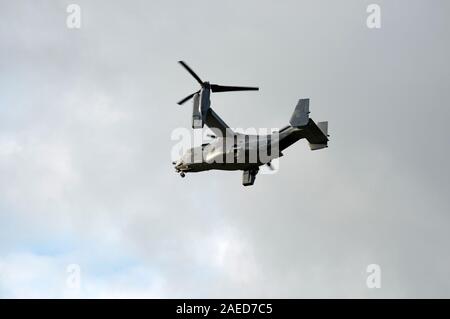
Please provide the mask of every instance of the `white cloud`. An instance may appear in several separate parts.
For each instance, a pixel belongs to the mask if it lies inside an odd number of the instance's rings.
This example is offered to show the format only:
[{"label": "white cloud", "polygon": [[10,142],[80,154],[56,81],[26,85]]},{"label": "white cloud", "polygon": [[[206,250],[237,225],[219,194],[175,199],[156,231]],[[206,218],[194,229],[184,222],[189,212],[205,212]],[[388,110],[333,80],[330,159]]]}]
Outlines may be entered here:
[{"label": "white cloud", "polygon": [[99,275],[90,271],[89,267],[80,266],[80,285],[78,289],[67,285],[68,277],[72,274],[67,271],[73,256],[68,255],[56,256],[45,256],[28,253],[17,253],[0,258],[0,295],[4,298],[161,298],[164,294],[164,286],[161,278],[142,267],[130,265],[112,272],[105,269],[105,274]]}]

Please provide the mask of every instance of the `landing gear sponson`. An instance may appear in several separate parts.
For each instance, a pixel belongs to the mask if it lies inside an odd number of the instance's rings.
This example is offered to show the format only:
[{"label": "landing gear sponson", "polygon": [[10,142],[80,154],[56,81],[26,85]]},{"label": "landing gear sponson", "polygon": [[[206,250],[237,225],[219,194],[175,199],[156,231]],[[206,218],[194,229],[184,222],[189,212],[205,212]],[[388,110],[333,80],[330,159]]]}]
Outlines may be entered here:
[{"label": "landing gear sponson", "polygon": [[256,176],[259,170],[259,168],[254,168],[256,169],[247,170],[243,171],[243,177],[242,182],[243,186],[250,186],[254,184]]}]

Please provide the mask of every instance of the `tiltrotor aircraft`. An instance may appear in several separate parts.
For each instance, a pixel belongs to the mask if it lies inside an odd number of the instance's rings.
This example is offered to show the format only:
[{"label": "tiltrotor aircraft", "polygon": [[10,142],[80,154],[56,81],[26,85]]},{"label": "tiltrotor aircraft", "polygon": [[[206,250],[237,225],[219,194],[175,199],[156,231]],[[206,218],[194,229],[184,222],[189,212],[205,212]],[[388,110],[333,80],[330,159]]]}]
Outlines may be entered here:
[{"label": "tiltrotor aircraft", "polygon": [[193,98],[192,129],[203,128],[205,123],[214,133],[212,141],[187,150],[179,160],[173,163],[176,171],[183,177],[189,172],[198,172],[210,170],[243,170],[243,186],[253,185],[260,166],[265,165],[272,169],[271,160],[283,156],[282,151],[302,138],[306,138],[309,143],[311,150],[326,148],[328,143],[328,122],[315,122],[309,118],[309,99],[299,99],[288,125],[276,132],[264,135],[251,135],[234,132],[212,109],[210,99],[211,93],[232,91],[243,91],[258,90],[257,87],[224,86],[202,81],[198,75],[183,61],[178,61],[200,84],[200,89],[177,103],[181,105]]}]

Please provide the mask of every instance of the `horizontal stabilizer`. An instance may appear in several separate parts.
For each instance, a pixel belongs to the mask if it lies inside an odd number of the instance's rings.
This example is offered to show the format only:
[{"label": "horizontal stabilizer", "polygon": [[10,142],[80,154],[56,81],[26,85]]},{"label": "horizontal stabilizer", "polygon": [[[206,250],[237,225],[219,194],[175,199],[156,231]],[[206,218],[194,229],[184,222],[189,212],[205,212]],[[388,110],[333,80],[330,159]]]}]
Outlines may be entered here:
[{"label": "horizontal stabilizer", "polygon": [[308,144],[310,145],[310,149],[312,150],[316,150],[326,148],[328,147],[327,144]]},{"label": "horizontal stabilizer", "polygon": [[325,122],[318,122],[317,125],[320,130],[321,130],[324,135],[328,137],[328,121],[323,121]]},{"label": "horizontal stabilizer", "polygon": [[257,172],[259,171],[255,170],[245,170],[243,173],[243,177],[242,182],[243,186],[250,186],[254,184]]},{"label": "horizontal stabilizer", "polygon": [[327,145],[328,141],[328,122],[319,122],[315,124],[311,121],[310,125],[310,129],[308,130],[307,139],[309,143],[310,147],[311,150],[315,150],[322,149],[328,147]]}]

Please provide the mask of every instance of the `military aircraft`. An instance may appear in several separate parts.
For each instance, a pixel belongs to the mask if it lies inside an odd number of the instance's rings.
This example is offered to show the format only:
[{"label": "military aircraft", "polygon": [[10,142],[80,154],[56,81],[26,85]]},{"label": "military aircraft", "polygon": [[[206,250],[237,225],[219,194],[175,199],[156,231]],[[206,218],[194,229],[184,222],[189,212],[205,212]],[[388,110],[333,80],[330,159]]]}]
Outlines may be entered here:
[{"label": "military aircraft", "polygon": [[257,87],[223,86],[204,81],[183,61],[178,62],[195,78],[200,85],[200,89],[179,101],[179,106],[193,98],[192,129],[201,129],[205,125],[215,133],[209,136],[213,138],[212,142],[188,149],[178,161],[172,163],[177,173],[184,177],[186,173],[213,170],[243,170],[242,184],[246,186],[253,185],[260,166],[265,165],[272,169],[271,160],[283,156],[282,151],[302,138],[306,138],[312,151],[328,147],[328,122],[321,122],[315,123],[309,116],[309,99],[299,99],[288,125],[276,132],[262,135],[252,135],[235,132],[227,125],[211,107],[210,93],[234,91],[251,91],[258,90]]}]

